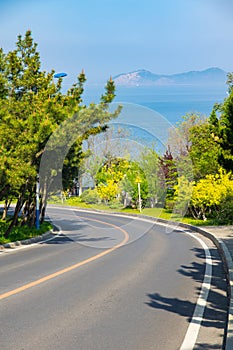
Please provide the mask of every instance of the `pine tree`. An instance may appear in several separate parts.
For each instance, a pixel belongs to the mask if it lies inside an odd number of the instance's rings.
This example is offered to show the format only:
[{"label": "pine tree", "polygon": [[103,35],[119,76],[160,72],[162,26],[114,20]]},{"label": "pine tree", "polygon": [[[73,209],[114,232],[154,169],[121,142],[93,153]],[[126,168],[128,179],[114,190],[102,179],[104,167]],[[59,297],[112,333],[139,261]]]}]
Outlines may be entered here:
[{"label": "pine tree", "polygon": [[[227,81],[228,85],[228,90],[229,94],[222,104],[215,106],[212,113],[210,117],[210,122],[212,126],[215,139],[218,144],[219,142],[220,148],[219,163],[228,171],[233,171],[233,89],[233,85],[232,80],[233,74],[229,72]],[[215,112],[217,111],[220,113],[220,117],[218,119]]]},{"label": "pine tree", "polygon": [[[119,114],[119,109],[112,113],[108,112],[108,107],[114,97],[115,86],[111,78],[107,85],[106,93],[102,97],[99,105],[86,106],[82,104],[82,96],[86,79],[84,71],[80,73],[75,82],[65,95],[62,91],[62,77],[55,83],[53,78],[54,70],[48,73],[41,70],[41,62],[37,46],[32,37],[31,31],[27,31],[24,37],[19,34],[15,49],[6,54],[0,48],[0,137],[1,141],[0,150],[0,200],[4,199],[8,200],[12,197],[18,197],[13,218],[5,236],[8,237],[11,230],[18,222],[19,213],[23,208],[23,224],[33,225],[35,218],[35,185],[41,159],[48,141],[60,125],[66,121],[70,128],[73,128],[72,120],[76,120],[72,131],[77,136],[67,155],[66,167],[70,176],[77,171],[78,164],[83,155],[81,146],[84,139],[105,129],[108,121]],[[46,207],[47,197],[47,192],[41,195],[41,219],[43,220]],[[61,149],[67,141],[67,137],[59,138]],[[56,156],[61,156],[56,148]]]}]

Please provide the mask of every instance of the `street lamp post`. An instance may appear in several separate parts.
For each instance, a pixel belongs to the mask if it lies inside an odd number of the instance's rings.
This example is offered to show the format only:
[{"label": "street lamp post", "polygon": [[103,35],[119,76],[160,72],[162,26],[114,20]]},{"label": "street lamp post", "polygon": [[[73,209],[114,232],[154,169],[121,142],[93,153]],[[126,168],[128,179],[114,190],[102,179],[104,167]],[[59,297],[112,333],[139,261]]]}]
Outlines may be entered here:
[{"label": "street lamp post", "polygon": [[138,184],[138,193],[139,207],[139,211],[141,214],[141,208],[142,210],[141,205],[141,190],[140,186],[141,180],[139,177],[139,175],[136,179],[136,183]]},{"label": "street lamp post", "polygon": [[141,214],[141,195],[140,186],[140,182],[138,182],[138,190],[139,204],[139,210]]},{"label": "street lamp post", "polygon": [[63,72],[59,73],[54,74],[54,78],[58,78],[56,79],[62,78],[67,76],[67,73]]}]

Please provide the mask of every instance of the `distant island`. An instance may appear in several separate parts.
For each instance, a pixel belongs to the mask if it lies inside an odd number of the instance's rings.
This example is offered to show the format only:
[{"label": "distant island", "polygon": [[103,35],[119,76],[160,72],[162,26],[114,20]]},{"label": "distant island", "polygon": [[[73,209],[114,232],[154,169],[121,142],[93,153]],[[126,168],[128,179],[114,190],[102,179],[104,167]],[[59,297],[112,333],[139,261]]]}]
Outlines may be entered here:
[{"label": "distant island", "polygon": [[213,67],[215,68],[209,68],[205,70],[199,71],[192,71],[170,75],[156,74],[144,69],[134,71],[127,73],[122,73],[113,77],[115,84],[119,86],[127,86],[131,87],[136,86],[145,86],[178,85],[214,85],[225,84],[227,77],[227,72],[219,68]]}]

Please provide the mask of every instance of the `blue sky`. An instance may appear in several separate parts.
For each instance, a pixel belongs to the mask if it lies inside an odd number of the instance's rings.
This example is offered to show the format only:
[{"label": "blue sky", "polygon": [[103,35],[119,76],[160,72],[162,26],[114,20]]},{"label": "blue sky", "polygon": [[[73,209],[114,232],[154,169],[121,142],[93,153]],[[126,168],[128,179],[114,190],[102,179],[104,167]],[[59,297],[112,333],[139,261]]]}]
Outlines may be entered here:
[{"label": "blue sky", "polygon": [[33,37],[38,44],[42,62],[42,68],[49,71],[53,68],[57,71],[64,71],[68,73],[69,79],[73,80],[84,67],[89,82],[101,82],[117,74],[143,68],[153,72],[167,74],[193,70],[199,70],[211,67],[219,67],[227,71],[233,71],[233,0],[100,0],[0,0],[0,46],[6,52],[13,49],[18,34],[24,34],[28,28],[32,31]]}]

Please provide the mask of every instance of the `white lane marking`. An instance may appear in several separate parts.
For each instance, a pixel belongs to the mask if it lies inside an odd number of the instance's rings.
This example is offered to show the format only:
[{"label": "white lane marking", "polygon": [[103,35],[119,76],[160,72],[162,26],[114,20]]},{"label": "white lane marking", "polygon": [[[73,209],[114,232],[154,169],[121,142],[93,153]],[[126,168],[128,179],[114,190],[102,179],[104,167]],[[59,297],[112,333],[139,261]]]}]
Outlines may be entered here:
[{"label": "white lane marking", "polygon": [[194,349],[195,345],[199,332],[203,318],[203,316],[207,301],[210,288],[211,288],[212,270],[212,260],[210,252],[205,242],[191,233],[182,231],[191,236],[199,242],[202,246],[205,252],[206,266],[205,270],[205,274],[201,289],[196,305],[193,315],[186,333],[185,337],[181,346],[179,350],[190,350]]},{"label": "white lane marking", "polygon": [[[205,257],[206,265],[204,278],[202,284],[200,293],[195,307],[194,312],[186,333],[182,344],[179,350],[193,350],[195,346],[200,329],[208,297],[211,286],[212,272],[212,258],[208,247],[205,242],[194,234],[187,231],[179,227],[178,229],[182,232],[192,237],[199,242],[203,249],[205,253]],[[155,221],[148,219],[137,217],[132,217],[141,221],[150,222],[159,225],[164,226],[168,226],[174,229],[177,229],[177,226],[175,226]],[[117,214],[113,214],[109,213],[109,214],[104,213],[92,212],[95,214],[124,217],[133,218],[125,215]],[[85,212],[90,213],[92,211],[79,210]],[[78,209],[74,209],[78,211]]]},{"label": "white lane marking", "polygon": [[[200,243],[205,253],[205,259],[206,265],[204,278],[202,283],[201,290],[199,294],[192,318],[189,325],[182,344],[179,350],[193,350],[195,346],[200,329],[203,318],[204,313],[210,289],[211,289],[212,271],[212,258],[208,247],[204,241],[200,238],[196,236],[192,233],[188,232],[180,227],[178,227],[180,231],[192,237]],[[143,219],[138,219],[149,222],[153,222],[158,225],[164,226],[168,226],[172,229],[177,229],[177,227],[170,224],[166,225],[165,223],[155,222],[149,219],[141,218]]]},{"label": "white lane marking", "polygon": [[[202,320],[208,297],[209,291],[211,287],[212,271],[212,260],[210,252],[205,242],[198,237],[191,233],[184,230],[179,227],[179,230],[183,232],[192,237],[200,243],[204,250],[205,254],[206,265],[205,274],[201,289],[196,305],[193,315],[182,344],[179,350],[190,350],[194,349],[195,345],[200,329]],[[89,213],[100,215],[116,216],[124,218],[128,218],[137,220],[144,221],[163,226],[168,226],[174,229],[177,229],[177,226],[175,226],[155,221],[148,219],[137,217],[133,217],[131,216],[118,214],[97,212],[83,209],[80,210],[74,207],[66,208],[61,207],[57,207],[54,209],[72,210],[80,212],[84,212]],[[45,239],[45,241],[33,244],[33,245],[37,245],[44,242],[49,241]],[[58,236],[48,239],[51,240]]]}]

